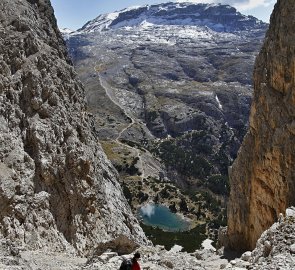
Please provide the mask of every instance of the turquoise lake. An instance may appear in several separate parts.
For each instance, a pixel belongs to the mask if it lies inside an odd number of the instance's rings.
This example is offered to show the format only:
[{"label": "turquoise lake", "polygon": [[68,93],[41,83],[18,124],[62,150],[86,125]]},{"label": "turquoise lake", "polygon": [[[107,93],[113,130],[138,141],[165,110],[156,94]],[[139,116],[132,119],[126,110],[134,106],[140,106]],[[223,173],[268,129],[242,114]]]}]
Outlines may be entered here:
[{"label": "turquoise lake", "polygon": [[154,204],[149,204],[144,206],[143,206],[139,209],[138,214],[141,221],[146,225],[157,227],[167,231],[175,232],[176,231],[184,231],[189,230],[190,224],[190,223],[183,219],[179,216],[171,212],[166,206]]}]

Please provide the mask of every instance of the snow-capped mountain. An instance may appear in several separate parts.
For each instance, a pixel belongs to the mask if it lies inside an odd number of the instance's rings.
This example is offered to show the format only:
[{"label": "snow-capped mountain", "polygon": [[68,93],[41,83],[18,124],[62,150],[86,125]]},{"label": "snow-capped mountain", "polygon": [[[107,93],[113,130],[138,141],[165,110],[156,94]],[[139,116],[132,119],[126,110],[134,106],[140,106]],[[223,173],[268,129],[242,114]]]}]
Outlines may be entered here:
[{"label": "snow-capped mountain", "polygon": [[165,3],[167,4],[150,5],[128,8],[117,12],[101,15],[84,25],[78,32],[82,32],[87,33],[97,31],[102,31],[125,27],[134,27],[160,25],[177,25],[206,26],[214,31],[223,32],[233,32],[262,27],[260,26],[264,23],[251,16],[245,16],[238,12],[235,8],[228,5],[216,4],[204,4],[182,3]]},{"label": "snow-capped mountain", "polygon": [[[117,12],[101,15],[86,24],[80,29],[71,33],[67,43],[69,50],[78,69],[83,66],[83,79],[90,77],[94,67],[100,73],[100,77],[104,77],[116,86],[117,102],[142,119],[161,95],[168,95],[170,99],[179,99],[178,95],[185,89],[186,95],[205,98],[207,104],[209,98],[214,107],[198,106],[202,103],[195,103],[199,110],[209,115],[213,115],[219,119],[221,113],[225,123],[229,124],[233,128],[243,128],[247,124],[251,90],[253,64],[268,25],[251,16],[244,16],[229,5],[213,4],[171,3],[165,3],[156,5],[127,8]],[[160,106],[155,113],[156,121],[142,120],[149,122],[147,126],[155,136],[161,137],[194,129],[190,124],[181,124],[175,129],[175,123],[165,123],[174,119],[175,112],[170,111],[169,105],[166,113],[160,113],[165,107]],[[232,106],[231,98],[222,99],[223,89],[232,89],[232,95],[239,95],[233,99],[239,100],[240,104]],[[193,91],[196,83],[201,84],[201,88],[206,90]],[[185,112],[183,122],[190,121],[189,113]],[[110,131],[105,124],[103,129],[108,135]],[[230,114],[238,108],[235,116]],[[238,140],[242,139],[241,132]],[[227,106],[224,102],[230,102]],[[151,98],[155,94],[155,99]],[[190,101],[181,101],[185,103]]]}]

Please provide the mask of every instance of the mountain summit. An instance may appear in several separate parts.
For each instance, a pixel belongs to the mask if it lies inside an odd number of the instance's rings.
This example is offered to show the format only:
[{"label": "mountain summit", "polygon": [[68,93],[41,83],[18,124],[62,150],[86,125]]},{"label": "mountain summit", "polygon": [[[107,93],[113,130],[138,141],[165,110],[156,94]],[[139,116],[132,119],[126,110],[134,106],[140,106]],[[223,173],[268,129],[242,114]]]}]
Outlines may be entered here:
[{"label": "mountain summit", "polygon": [[174,3],[170,2],[168,3],[127,8],[117,12],[101,15],[85,24],[78,32],[88,32],[103,31],[111,29],[115,29],[125,27],[144,27],[158,25],[181,25],[204,26],[218,32],[233,32],[247,30],[252,30],[260,27],[264,23],[252,16],[245,16],[238,12],[235,8],[228,5],[215,4]]}]

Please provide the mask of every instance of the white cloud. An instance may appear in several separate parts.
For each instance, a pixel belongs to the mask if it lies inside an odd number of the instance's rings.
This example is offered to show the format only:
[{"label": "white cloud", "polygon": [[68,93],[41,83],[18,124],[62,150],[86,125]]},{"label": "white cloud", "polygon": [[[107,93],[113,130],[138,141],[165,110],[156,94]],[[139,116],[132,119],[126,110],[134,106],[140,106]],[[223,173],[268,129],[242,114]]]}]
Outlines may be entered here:
[{"label": "white cloud", "polygon": [[148,216],[149,218],[153,215],[155,214],[155,206],[151,204],[147,204],[147,205],[141,207],[141,210],[142,214]]},{"label": "white cloud", "polygon": [[266,7],[270,5],[272,5],[277,1],[275,0],[178,0],[175,2],[184,2],[203,3],[218,3],[227,4],[231,5],[235,7],[239,10],[241,11],[248,10],[258,7],[264,6]]}]

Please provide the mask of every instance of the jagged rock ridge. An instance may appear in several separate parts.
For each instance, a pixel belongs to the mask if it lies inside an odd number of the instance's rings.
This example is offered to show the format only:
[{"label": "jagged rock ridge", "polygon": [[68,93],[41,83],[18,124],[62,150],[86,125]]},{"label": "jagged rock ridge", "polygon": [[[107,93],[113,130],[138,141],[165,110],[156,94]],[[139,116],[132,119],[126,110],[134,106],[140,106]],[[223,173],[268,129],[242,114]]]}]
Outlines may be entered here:
[{"label": "jagged rock ridge", "polygon": [[51,5],[49,0],[3,0],[0,4],[0,48],[1,52],[0,65],[0,237],[18,246],[23,246],[28,249],[46,248],[50,250],[64,250],[77,251],[83,254],[93,250],[99,243],[109,241],[122,234],[134,239],[141,244],[147,241],[131,211],[117,181],[117,174],[103,152],[97,140],[92,133],[92,119],[86,109],[83,86],[77,81],[74,70],[70,63],[62,37],[58,30]]},{"label": "jagged rock ridge", "polygon": [[272,224],[287,207],[295,203],[294,191],[295,192],[294,170],[295,154],[295,108],[294,104],[295,88],[295,75],[294,71],[295,49],[294,43],[295,33],[295,5],[293,0],[282,1],[278,0],[271,18],[271,23],[262,49],[256,61],[254,76],[255,89],[250,118],[250,129],[244,140],[237,159],[232,167],[231,178],[231,189],[230,202],[228,208],[228,232],[230,239],[230,247],[238,249],[253,249],[258,238],[262,232]]}]

